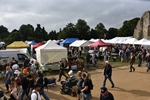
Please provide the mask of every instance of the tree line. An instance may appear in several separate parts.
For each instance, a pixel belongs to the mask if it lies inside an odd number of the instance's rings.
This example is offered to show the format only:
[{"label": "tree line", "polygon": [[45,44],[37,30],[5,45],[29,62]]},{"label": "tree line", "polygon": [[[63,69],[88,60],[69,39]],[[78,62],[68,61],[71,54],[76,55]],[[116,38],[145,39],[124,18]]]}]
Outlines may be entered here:
[{"label": "tree line", "polygon": [[118,36],[122,37],[127,36],[133,36],[134,30],[135,26],[136,28],[137,23],[139,20],[139,18],[132,18],[134,19],[124,21],[122,27],[118,29],[116,28],[110,28],[107,30],[104,25],[103,23],[99,23],[94,27],[96,28],[90,28],[90,27],[85,20],[81,19],[78,19],[76,24],[71,23],[71,22],[67,24],[64,28],[60,28],[60,29],[57,33],[56,30],[53,30],[49,32],[47,32],[43,26],[42,28],[40,24],[37,24],[36,28],[29,24],[25,25],[21,25],[19,29],[15,29],[11,32],[9,32],[7,28],[5,26],[1,25],[0,28],[0,40],[2,40],[9,44],[15,41],[23,41],[27,40],[31,41],[33,40],[37,42],[42,41],[46,41],[50,39],[53,40],[63,39],[68,38],[76,38],[88,40],[92,38],[96,38],[94,39],[101,38],[110,39],[115,37]]}]

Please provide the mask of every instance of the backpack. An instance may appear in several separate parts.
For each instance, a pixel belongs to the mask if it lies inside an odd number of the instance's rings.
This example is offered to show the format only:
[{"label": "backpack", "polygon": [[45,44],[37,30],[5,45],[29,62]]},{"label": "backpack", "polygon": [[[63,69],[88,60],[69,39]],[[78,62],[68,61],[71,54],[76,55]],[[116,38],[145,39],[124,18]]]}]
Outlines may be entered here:
[{"label": "backpack", "polygon": [[89,89],[92,90],[93,90],[93,83],[91,79],[88,80],[89,84]]}]

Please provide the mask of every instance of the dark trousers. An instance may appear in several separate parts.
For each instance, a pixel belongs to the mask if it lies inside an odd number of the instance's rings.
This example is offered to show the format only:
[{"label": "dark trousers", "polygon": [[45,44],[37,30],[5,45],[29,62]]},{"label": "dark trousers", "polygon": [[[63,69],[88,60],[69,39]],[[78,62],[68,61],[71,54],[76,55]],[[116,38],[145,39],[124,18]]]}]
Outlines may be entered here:
[{"label": "dark trousers", "polygon": [[64,70],[60,70],[59,75],[59,80],[61,80],[62,75],[66,77],[66,80],[68,78],[65,73]]},{"label": "dark trousers", "polygon": [[9,91],[9,85],[7,84],[5,84],[7,91]]},{"label": "dark trousers", "polygon": [[112,85],[113,87],[114,85],[114,84],[111,77],[106,77],[106,75],[104,76],[103,87],[105,87],[107,78],[108,78]]},{"label": "dark trousers", "polygon": [[138,67],[140,67],[142,62],[142,59],[138,59]]},{"label": "dark trousers", "polygon": [[27,90],[22,90],[22,91],[19,97],[19,100],[23,100],[24,94],[25,96],[25,93],[28,98],[28,94]]},{"label": "dark trousers", "polygon": [[133,63],[130,63],[130,71],[132,71],[132,68],[134,72],[135,68],[133,67]]}]

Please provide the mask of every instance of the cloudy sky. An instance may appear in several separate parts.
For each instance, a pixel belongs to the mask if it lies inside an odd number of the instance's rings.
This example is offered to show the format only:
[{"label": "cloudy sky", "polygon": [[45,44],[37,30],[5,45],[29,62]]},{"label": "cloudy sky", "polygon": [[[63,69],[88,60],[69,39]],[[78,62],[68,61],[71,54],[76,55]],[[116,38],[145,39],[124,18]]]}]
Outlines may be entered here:
[{"label": "cloudy sky", "polygon": [[8,28],[9,31],[12,31],[14,29],[19,29],[19,27],[23,24],[32,24],[35,28],[37,24],[41,24],[42,27],[45,27],[46,31],[49,32],[52,30],[56,30],[57,32],[60,28],[64,28],[69,22],[76,24],[77,20],[80,19],[84,19],[91,28],[94,28],[99,22],[103,23],[106,28],[114,27],[119,28],[123,25],[122,24],[125,20],[129,20],[136,17],[141,17],[145,11],[146,11],[150,10],[150,1],[148,0],[1,0],[0,3],[0,25],[3,25]]}]

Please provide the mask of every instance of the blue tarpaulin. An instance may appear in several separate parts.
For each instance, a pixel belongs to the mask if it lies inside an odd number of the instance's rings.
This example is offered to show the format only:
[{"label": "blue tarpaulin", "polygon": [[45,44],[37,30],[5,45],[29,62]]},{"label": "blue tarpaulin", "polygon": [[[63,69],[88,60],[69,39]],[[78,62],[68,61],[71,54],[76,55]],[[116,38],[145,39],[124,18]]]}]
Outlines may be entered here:
[{"label": "blue tarpaulin", "polygon": [[61,42],[60,43],[61,46],[68,46],[72,43],[77,40],[80,40],[77,38],[67,38]]}]

